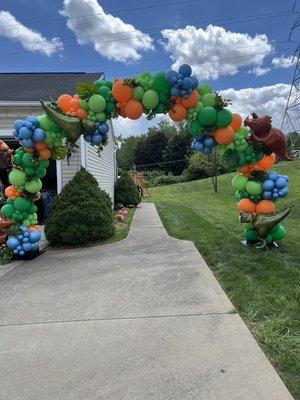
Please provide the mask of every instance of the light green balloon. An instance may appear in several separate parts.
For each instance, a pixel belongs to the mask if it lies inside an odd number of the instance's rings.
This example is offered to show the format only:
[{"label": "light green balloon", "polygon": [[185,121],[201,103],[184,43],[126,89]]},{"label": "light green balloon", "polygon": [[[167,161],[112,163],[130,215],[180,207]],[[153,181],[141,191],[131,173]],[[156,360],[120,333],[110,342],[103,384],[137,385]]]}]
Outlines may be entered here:
[{"label": "light green balloon", "polygon": [[37,118],[39,123],[39,127],[45,131],[50,130],[51,130],[51,123],[53,122],[50,117],[46,114],[44,114],[37,116]]},{"label": "light green balloon", "polygon": [[17,187],[20,187],[24,185],[26,180],[26,176],[24,172],[24,171],[13,169],[9,174],[9,182],[13,185]]},{"label": "light green balloon", "polygon": [[30,193],[37,193],[42,187],[42,183],[40,179],[34,179],[26,183],[25,186],[26,191],[28,191]]},{"label": "light green balloon", "polygon": [[215,106],[216,102],[216,96],[212,93],[205,93],[201,98],[201,102],[202,102],[204,106]]},{"label": "light green balloon", "polygon": [[232,180],[232,185],[234,189],[240,191],[245,190],[248,180],[248,178],[241,174],[237,175],[235,175]]},{"label": "light green balloon", "polygon": [[260,182],[254,181],[248,181],[246,185],[246,190],[249,194],[253,195],[257,195],[261,194],[263,190],[262,188],[262,184]]},{"label": "light green balloon", "polygon": [[104,112],[100,112],[102,113],[97,113],[96,116],[96,120],[99,122],[105,122],[106,120],[106,116]]},{"label": "light green balloon", "polygon": [[140,101],[141,101],[144,94],[144,90],[141,86],[137,86],[133,88],[132,95],[133,99]]},{"label": "light green balloon", "polygon": [[80,99],[79,103],[80,107],[81,108],[87,110],[89,109],[88,101],[82,100]]},{"label": "light green balloon", "polygon": [[156,91],[149,89],[151,90],[146,90],[142,98],[142,102],[144,106],[145,107],[150,110],[154,109],[159,103],[159,97]]},{"label": "light green balloon", "polygon": [[203,96],[208,93],[213,93],[213,91],[210,85],[206,84],[201,84],[203,85],[199,85],[197,89],[198,93],[202,96]]},{"label": "light green balloon", "polygon": [[98,94],[95,94],[91,96],[88,102],[89,109],[95,113],[99,113],[105,110],[106,106],[106,102],[103,96],[102,96]]}]

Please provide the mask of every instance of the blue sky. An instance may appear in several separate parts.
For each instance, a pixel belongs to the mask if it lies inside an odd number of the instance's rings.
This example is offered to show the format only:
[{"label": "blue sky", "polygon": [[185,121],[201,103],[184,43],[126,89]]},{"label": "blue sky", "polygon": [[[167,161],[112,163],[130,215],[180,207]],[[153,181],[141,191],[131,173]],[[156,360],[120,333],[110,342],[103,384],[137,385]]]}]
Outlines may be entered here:
[{"label": "blue sky", "polygon": [[[293,53],[299,38],[300,28],[292,37],[292,42],[287,42],[289,30],[296,18],[295,14],[288,13],[293,7],[294,0],[256,0],[248,1],[225,0],[196,1],[164,0],[159,1],[131,0],[124,2],[113,0],[97,1],[93,0],[19,0],[2,0],[0,6],[0,72],[47,71],[104,71],[108,78],[131,76],[144,70],[152,71],[167,70],[184,62],[190,62],[201,80],[211,83],[216,90],[233,89],[237,99],[237,107],[245,107],[240,104],[245,94],[243,90],[251,88],[275,88],[279,84],[284,84],[280,90],[285,92],[292,78],[293,70],[290,57]],[[296,4],[296,10],[300,11],[300,4]],[[155,7],[167,3],[174,3],[165,6]],[[59,10],[64,10],[64,15],[59,14]],[[266,99],[261,99],[262,107]]]}]

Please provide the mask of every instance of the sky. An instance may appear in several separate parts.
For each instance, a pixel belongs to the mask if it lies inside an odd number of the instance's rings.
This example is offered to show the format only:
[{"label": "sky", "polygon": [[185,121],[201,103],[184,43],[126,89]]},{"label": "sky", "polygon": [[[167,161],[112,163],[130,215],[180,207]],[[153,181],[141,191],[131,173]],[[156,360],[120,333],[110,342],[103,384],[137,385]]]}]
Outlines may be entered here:
[{"label": "sky", "polygon": [[[130,77],[144,71],[157,72],[162,70],[177,69],[182,63],[188,63],[201,82],[209,83],[226,98],[232,99],[232,110],[241,113],[244,117],[254,110],[259,114],[267,113],[273,117],[274,126],[280,126],[293,74],[293,55],[300,37],[300,28],[295,31],[288,42],[289,30],[295,21],[300,10],[300,0],[292,13],[294,0],[225,0],[146,0],[129,0],[122,2],[115,0],[0,0],[0,72],[28,72],[71,71],[104,72],[107,79]],[[126,136],[144,133],[150,124],[155,124],[161,119],[159,115],[150,123],[144,118],[135,121],[119,118],[114,123],[115,134]]]}]

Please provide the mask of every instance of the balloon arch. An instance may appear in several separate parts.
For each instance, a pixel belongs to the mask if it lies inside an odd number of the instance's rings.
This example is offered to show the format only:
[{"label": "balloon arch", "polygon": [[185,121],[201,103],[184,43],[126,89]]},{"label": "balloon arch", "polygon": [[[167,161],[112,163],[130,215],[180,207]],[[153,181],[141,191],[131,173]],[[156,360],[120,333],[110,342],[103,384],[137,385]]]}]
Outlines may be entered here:
[{"label": "balloon arch", "polygon": [[25,256],[26,252],[38,251],[41,235],[37,227],[37,208],[34,203],[39,197],[39,192],[42,187],[41,178],[45,176],[50,158],[56,160],[65,158],[81,134],[86,141],[101,151],[107,142],[109,127],[106,120],[120,116],[136,120],[146,113],[147,119],[151,119],[157,114],[167,114],[175,122],[187,121],[189,133],[193,136],[192,149],[209,155],[213,149],[225,160],[231,169],[237,169],[238,173],[232,180],[232,185],[236,192],[237,207],[241,214],[241,222],[249,223],[243,234],[248,242],[260,247],[264,247],[285,236],[285,229],[278,223],[289,213],[291,206],[276,212],[275,201],[288,195],[287,185],[288,177],[269,170],[274,164],[276,155],[285,160],[291,160],[286,151],[286,141],[282,132],[272,127],[270,117],[266,116],[260,118],[254,113],[244,121],[243,127],[241,115],[231,112],[226,108],[230,101],[213,92],[209,85],[199,83],[188,64],[183,64],[177,71],[160,72],[154,75],[146,72],[129,79],[116,79],[112,82],[99,79],[93,83],[81,82],[76,85],[76,95],[63,94],[55,101],[41,102],[45,114],[37,116],[30,116],[23,120],[15,120],[13,135],[21,146],[13,154],[4,143],[0,146],[2,161],[6,159],[6,167],[11,169],[9,176],[10,185],[5,190],[6,203],[2,207],[0,224],[2,245],[11,249],[15,255]]}]

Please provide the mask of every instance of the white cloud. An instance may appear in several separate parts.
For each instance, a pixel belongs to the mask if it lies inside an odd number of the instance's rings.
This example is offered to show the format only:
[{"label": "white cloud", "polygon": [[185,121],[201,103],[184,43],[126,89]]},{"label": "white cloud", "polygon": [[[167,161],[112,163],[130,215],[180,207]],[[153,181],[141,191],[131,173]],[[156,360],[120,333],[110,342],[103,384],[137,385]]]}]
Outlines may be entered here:
[{"label": "white cloud", "polygon": [[155,126],[163,119],[170,121],[169,117],[165,115],[161,114],[157,115],[156,117],[149,121],[147,120],[144,114],[141,118],[137,120],[132,120],[128,118],[119,117],[115,120],[113,120],[113,124],[115,136],[119,136],[121,135],[124,137],[132,136],[136,136],[147,132],[148,128],[152,126]]},{"label": "white cloud", "polygon": [[[273,58],[272,63],[273,64],[275,68],[284,68],[286,69],[294,66],[296,62],[296,57],[291,56],[285,57],[283,54],[282,56],[277,58]],[[294,60],[292,59],[294,58]]]},{"label": "white cloud", "polygon": [[[91,43],[97,52],[110,60],[122,62],[136,61],[141,58],[140,52],[154,49],[151,38],[149,35],[138,30],[132,25],[124,22],[119,18],[105,13],[103,9],[96,0],[64,0],[63,5],[64,9],[59,12],[67,18],[67,27],[75,33],[78,43],[82,45]],[[77,18],[80,16],[86,16],[82,18]]]},{"label": "white cloud", "polygon": [[20,43],[25,49],[32,52],[36,51],[44,54],[50,56],[54,54],[63,50],[63,45],[60,39],[56,37],[51,39],[52,40],[47,40],[42,34],[27,27],[17,20],[13,15],[6,11],[0,11],[0,36],[13,40]]},{"label": "white cloud", "polygon": [[253,73],[255,75],[259,77],[259,76],[263,76],[264,75],[270,71],[270,68],[261,66],[257,65],[259,66],[255,66],[251,71],[250,69],[249,73]]},{"label": "white cloud", "polygon": [[255,112],[259,115],[269,114],[272,118],[274,128],[275,127],[280,128],[285,107],[290,88],[288,84],[279,83],[274,85],[256,88],[249,88],[238,90],[232,88],[220,91],[220,94],[225,98],[229,98],[232,100],[232,104],[229,108],[233,111],[239,113],[244,118],[252,112]]},{"label": "white cloud", "polygon": [[176,70],[182,63],[187,63],[191,65],[195,74],[201,79],[216,79],[221,75],[233,75],[237,73],[240,67],[251,65],[256,66],[261,66],[265,57],[272,52],[272,46],[265,34],[258,34],[252,37],[247,34],[227,31],[222,27],[210,25],[206,29],[198,28],[194,26],[187,26],[180,30],[166,29],[161,32],[164,39],[162,42],[164,49],[169,53],[171,58],[174,62],[172,66]]}]

